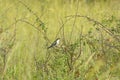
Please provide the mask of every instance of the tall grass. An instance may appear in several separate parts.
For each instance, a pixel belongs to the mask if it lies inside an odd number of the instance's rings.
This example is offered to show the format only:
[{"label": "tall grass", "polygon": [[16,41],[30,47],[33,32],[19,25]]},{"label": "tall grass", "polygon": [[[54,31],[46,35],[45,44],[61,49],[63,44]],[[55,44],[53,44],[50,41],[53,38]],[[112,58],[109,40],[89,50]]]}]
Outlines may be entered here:
[{"label": "tall grass", "polygon": [[[119,1],[105,0],[107,1],[101,0],[100,1],[94,0],[67,0],[69,1],[61,0],[35,0],[37,1],[31,0],[20,1],[18,0],[8,0],[4,1],[0,1],[0,30],[0,79],[3,80],[119,80],[120,78],[120,63],[119,65],[120,59],[119,60],[120,52],[120,22],[119,15],[120,11],[119,6]],[[60,46],[48,49],[47,48],[57,37],[60,37]]]}]

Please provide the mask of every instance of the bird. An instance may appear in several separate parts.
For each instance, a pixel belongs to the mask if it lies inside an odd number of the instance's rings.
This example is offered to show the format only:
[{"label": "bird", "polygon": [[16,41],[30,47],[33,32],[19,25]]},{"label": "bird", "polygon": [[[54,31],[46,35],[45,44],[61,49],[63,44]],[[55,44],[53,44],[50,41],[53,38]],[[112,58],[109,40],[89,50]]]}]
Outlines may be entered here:
[{"label": "bird", "polygon": [[60,43],[60,38],[57,38],[47,49],[51,48],[55,46],[58,46]]}]

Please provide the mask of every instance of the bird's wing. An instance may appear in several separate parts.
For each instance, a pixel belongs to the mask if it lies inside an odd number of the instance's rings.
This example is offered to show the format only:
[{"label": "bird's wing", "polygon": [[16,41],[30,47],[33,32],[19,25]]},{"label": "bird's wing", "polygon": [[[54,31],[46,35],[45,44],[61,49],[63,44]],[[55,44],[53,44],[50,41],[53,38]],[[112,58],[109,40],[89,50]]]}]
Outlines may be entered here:
[{"label": "bird's wing", "polygon": [[48,48],[48,49],[56,45],[56,41],[54,41]]}]

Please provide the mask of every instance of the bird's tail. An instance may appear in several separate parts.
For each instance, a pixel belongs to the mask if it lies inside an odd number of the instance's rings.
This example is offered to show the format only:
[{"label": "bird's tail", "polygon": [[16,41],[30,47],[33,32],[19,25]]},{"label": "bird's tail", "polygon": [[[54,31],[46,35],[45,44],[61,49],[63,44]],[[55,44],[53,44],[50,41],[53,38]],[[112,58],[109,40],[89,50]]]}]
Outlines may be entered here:
[{"label": "bird's tail", "polygon": [[47,47],[48,50],[50,47]]},{"label": "bird's tail", "polygon": [[48,49],[52,47],[53,46],[49,46],[49,47],[46,48]]}]

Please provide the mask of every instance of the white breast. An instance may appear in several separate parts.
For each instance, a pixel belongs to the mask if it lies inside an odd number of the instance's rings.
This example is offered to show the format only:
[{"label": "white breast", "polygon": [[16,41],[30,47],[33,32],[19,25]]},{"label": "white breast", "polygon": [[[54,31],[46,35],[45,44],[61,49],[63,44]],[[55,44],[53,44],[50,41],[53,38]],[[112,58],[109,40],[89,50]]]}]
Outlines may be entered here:
[{"label": "white breast", "polygon": [[60,41],[61,40],[57,40],[57,45],[59,45]]}]

